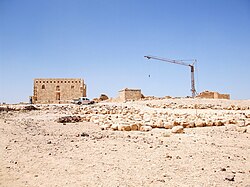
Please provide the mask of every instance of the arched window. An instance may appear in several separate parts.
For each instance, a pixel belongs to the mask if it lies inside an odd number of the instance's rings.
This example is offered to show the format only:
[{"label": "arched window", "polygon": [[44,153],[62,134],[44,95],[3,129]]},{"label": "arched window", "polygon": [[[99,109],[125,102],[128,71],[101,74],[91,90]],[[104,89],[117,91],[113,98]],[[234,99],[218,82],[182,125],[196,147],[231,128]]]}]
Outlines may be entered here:
[{"label": "arched window", "polygon": [[71,89],[74,89],[74,85],[71,85]]},{"label": "arched window", "polygon": [[45,85],[42,85],[42,89],[45,89]]},{"label": "arched window", "polygon": [[56,86],[56,91],[60,91],[60,86]]}]

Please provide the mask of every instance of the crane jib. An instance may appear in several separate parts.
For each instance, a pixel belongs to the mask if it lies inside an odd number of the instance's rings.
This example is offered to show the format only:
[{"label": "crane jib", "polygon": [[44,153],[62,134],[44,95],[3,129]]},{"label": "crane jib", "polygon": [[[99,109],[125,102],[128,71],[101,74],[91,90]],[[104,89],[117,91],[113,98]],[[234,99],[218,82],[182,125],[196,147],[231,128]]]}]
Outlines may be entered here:
[{"label": "crane jib", "polygon": [[[181,65],[188,66],[191,68],[191,90],[193,99],[195,97],[197,93],[195,87],[194,72],[194,64],[198,61],[196,60],[180,60],[182,61],[178,60],[180,61],[176,60],[172,60],[158,57],[152,56],[143,56],[148,59],[151,59],[167,62]],[[182,62],[185,61],[193,61],[193,64],[189,64]]]}]

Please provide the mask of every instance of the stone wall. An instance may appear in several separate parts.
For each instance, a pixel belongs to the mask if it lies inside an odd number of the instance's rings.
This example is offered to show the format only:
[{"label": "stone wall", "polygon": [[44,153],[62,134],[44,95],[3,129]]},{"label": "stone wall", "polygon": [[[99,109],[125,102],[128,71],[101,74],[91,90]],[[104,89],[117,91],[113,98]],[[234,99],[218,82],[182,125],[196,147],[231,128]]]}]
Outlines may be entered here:
[{"label": "stone wall", "polygon": [[121,101],[125,101],[138,100],[142,98],[141,90],[139,89],[130,89],[126,88],[120,91],[119,92],[119,100]]},{"label": "stone wall", "polygon": [[203,92],[202,92],[196,97],[200,98],[204,98],[217,99],[230,99],[230,94],[221,94],[217,92],[205,91]]},{"label": "stone wall", "polygon": [[34,79],[34,94],[32,98],[32,102],[35,103],[69,103],[72,99],[82,97],[86,97],[86,86],[83,79],[76,79],[70,78],[72,79],[66,79],[62,78],[58,79],[48,78],[50,79]]}]

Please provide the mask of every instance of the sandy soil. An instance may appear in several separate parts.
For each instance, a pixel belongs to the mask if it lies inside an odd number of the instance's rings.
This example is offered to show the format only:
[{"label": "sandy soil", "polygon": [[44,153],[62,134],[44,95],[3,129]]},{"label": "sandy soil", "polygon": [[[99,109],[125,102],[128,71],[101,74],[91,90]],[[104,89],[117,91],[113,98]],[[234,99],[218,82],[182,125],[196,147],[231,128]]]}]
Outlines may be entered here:
[{"label": "sandy soil", "polygon": [[[149,132],[100,130],[99,126],[89,122],[83,122],[62,124],[55,121],[60,117],[71,114],[71,110],[63,113],[53,109],[49,110],[0,112],[0,186],[27,186],[31,187],[44,186],[129,186],[218,186],[250,186],[250,129],[248,125],[245,131],[237,130],[237,125],[230,124],[225,126],[187,128],[183,134],[165,134],[166,129],[154,129]],[[146,103],[157,104],[164,101],[130,102],[121,105],[134,105],[148,110]],[[234,104],[250,106],[250,101],[219,101],[223,104]],[[169,109],[165,109],[174,112],[195,112],[190,109]],[[242,112],[250,114],[250,110],[238,111],[232,111],[232,116]],[[221,112],[225,110],[199,110],[199,112]],[[219,102],[211,100],[205,102],[214,104]],[[177,103],[184,102],[178,99]]]}]

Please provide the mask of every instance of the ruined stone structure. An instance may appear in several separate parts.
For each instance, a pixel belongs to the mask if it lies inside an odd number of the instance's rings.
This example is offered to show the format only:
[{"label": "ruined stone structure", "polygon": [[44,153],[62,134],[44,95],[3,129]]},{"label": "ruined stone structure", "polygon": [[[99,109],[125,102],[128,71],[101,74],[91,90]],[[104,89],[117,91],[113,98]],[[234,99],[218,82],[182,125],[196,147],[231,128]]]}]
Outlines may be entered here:
[{"label": "ruined stone structure", "polygon": [[230,94],[221,94],[217,92],[205,91],[203,92],[202,92],[196,97],[200,98],[204,98],[217,99],[230,99]]},{"label": "ruined stone structure", "polygon": [[124,89],[119,91],[119,100],[121,101],[125,101],[138,100],[142,98],[141,90],[139,89],[130,89],[126,88]]},{"label": "ruined stone structure", "polygon": [[69,103],[72,99],[82,97],[86,97],[86,85],[84,84],[84,80],[79,78],[49,78],[48,79],[44,78],[40,78],[38,79],[34,79],[34,94],[32,98],[32,103]]}]

